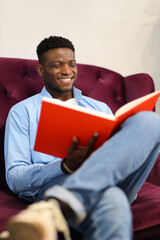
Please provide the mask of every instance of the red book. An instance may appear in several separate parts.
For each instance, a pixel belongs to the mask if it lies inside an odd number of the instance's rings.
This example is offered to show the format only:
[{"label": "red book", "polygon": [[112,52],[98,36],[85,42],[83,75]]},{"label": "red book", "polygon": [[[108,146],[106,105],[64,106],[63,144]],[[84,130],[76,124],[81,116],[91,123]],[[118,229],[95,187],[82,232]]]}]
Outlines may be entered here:
[{"label": "red book", "polygon": [[40,116],[35,143],[34,150],[51,155],[62,158],[66,157],[68,148],[70,145],[74,136],[78,137],[80,146],[85,146],[89,139],[93,134],[93,133],[98,132],[99,136],[95,145],[95,150],[99,147],[115,132],[122,122],[129,117],[141,111],[152,111],[160,95],[160,90],[155,92],[147,95],[130,102],[118,109],[114,116],[104,113],[82,107],[68,104],[62,101],[53,102],[55,100],[48,98],[44,98],[42,102],[42,106]]}]

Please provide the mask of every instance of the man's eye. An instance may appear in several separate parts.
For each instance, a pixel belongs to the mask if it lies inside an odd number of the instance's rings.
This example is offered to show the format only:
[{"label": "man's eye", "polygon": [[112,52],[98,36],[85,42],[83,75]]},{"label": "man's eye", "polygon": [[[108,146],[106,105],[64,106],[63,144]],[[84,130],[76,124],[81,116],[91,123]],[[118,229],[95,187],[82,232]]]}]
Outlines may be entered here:
[{"label": "man's eye", "polygon": [[59,68],[61,66],[59,65],[51,65],[51,68]]},{"label": "man's eye", "polygon": [[71,67],[75,67],[76,65],[76,63],[71,63],[70,65]]}]

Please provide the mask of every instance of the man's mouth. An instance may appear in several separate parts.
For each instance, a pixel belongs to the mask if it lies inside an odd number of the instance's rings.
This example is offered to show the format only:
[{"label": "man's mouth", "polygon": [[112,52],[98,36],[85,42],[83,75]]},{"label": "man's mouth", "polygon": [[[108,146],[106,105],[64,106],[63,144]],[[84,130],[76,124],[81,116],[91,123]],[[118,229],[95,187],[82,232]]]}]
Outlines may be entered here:
[{"label": "man's mouth", "polygon": [[59,78],[59,80],[64,82],[65,83],[70,83],[71,82],[73,77],[71,78]]}]

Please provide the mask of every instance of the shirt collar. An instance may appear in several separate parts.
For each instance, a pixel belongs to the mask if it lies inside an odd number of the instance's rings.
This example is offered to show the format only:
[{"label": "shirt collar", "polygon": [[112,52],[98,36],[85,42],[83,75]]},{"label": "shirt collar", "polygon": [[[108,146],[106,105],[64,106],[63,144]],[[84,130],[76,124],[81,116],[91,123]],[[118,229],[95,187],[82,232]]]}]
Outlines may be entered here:
[{"label": "shirt collar", "polygon": [[46,90],[45,85],[42,89],[41,93],[40,94],[44,97],[52,98],[51,94]]}]

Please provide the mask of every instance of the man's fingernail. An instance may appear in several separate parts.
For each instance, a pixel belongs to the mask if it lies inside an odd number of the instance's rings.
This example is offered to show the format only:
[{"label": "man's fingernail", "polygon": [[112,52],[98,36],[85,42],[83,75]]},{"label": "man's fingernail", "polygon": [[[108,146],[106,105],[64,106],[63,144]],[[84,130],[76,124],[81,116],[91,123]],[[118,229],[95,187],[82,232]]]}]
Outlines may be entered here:
[{"label": "man's fingernail", "polygon": [[99,135],[99,133],[97,132],[93,134],[95,135],[93,136],[98,137]]},{"label": "man's fingernail", "polygon": [[74,135],[72,139],[75,143],[77,140],[76,135],[75,137]]}]

